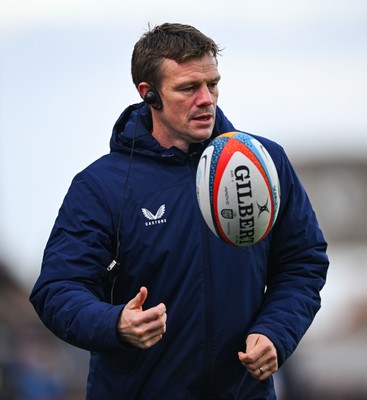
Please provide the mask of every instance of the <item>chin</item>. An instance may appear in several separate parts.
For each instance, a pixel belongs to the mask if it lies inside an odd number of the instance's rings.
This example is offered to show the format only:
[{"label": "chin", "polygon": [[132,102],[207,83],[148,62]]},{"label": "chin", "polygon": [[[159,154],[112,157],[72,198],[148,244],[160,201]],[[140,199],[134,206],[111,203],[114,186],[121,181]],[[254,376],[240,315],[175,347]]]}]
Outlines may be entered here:
[{"label": "chin", "polygon": [[207,140],[208,139],[212,136],[213,130],[214,127],[212,127],[202,132],[201,137],[201,141]]},{"label": "chin", "polygon": [[203,133],[197,134],[191,136],[192,141],[198,143],[202,142],[210,138],[212,134],[211,130],[210,132]]}]

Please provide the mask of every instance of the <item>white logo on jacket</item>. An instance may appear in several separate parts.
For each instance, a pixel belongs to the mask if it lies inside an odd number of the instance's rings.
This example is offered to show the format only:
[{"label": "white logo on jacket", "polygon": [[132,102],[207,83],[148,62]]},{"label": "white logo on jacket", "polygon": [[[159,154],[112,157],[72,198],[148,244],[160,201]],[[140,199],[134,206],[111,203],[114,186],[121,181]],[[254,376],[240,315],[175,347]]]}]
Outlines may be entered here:
[{"label": "white logo on jacket", "polygon": [[164,216],[165,212],[165,204],[164,204],[159,207],[159,208],[156,213],[157,214],[154,214],[146,208],[142,208],[141,210],[146,219],[150,220],[146,222],[145,221],[145,226],[155,225],[160,224],[166,223],[167,222],[165,218],[161,218]]}]

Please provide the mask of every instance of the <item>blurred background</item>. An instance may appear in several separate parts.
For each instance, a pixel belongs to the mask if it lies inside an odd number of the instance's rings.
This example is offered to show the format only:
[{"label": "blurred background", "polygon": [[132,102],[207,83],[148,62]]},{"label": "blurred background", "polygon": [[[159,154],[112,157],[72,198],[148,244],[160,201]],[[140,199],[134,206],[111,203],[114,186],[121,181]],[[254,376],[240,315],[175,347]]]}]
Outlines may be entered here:
[{"label": "blurred background", "polygon": [[39,272],[43,249],[63,198],[74,175],[91,162],[107,152],[112,126],[122,110],[139,99],[130,77],[130,58],[133,45],[148,26],[170,21],[192,24],[214,39],[224,49],[219,61],[221,76],[219,104],[237,128],[272,139],[282,144],[306,187],[328,241],[331,264],[327,283],[323,291],[322,309],[294,354],[276,375],[279,400],[319,399],[324,400],[367,399],[367,211],[367,2],[362,0],[268,0],[186,1],[178,4],[165,0],[126,2],[114,0],[0,0],[0,400],[79,400],[84,398],[89,354],[60,342],[42,326],[28,302],[29,292]]}]

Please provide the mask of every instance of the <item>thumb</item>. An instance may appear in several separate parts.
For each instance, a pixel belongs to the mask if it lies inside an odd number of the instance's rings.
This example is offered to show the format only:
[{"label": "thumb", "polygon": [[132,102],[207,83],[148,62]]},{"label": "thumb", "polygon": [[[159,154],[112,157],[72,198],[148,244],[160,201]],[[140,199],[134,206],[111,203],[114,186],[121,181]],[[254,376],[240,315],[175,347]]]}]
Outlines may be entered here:
[{"label": "thumb", "polygon": [[240,361],[244,363],[248,362],[250,357],[249,354],[254,348],[258,342],[259,338],[260,337],[256,334],[251,334],[247,337],[246,342],[246,348],[245,352],[239,352],[238,354]]},{"label": "thumb", "polygon": [[148,293],[148,291],[146,287],[141,287],[140,290],[135,297],[136,298],[131,299],[127,305],[129,309],[139,309],[141,312],[143,304],[146,300]]},{"label": "thumb", "polygon": [[248,353],[255,347],[259,340],[259,336],[256,334],[251,334],[247,337],[246,344],[246,353]]}]

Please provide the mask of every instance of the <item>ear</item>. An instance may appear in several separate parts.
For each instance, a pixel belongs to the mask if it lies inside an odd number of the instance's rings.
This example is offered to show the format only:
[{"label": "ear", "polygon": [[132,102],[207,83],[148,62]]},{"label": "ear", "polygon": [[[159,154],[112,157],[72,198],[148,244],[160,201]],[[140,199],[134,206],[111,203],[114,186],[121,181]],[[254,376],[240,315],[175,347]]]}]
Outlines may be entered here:
[{"label": "ear", "polygon": [[148,91],[150,87],[150,85],[146,82],[141,82],[140,84],[139,82],[138,88],[137,88],[140,95],[142,99],[144,99],[146,94]]}]

